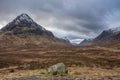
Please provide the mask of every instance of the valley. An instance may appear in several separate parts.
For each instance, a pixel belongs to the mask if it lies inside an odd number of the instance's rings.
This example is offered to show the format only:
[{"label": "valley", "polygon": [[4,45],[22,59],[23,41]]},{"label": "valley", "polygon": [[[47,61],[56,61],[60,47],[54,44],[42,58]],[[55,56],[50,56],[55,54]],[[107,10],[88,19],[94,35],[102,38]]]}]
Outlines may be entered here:
[{"label": "valley", "polygon": [[[66,80],[66,78],[68,78],[67,80],[76,80],[76,78],[84,80],[119,80],[120,78],[120,50],[119,41],[120,43],[119,31],[115,32],[114,30],[114,32],[110,30],[104,31],[94,39],[87,39],[83,41],[82,45],[72,45],[68,39],[64,39],[58,38],[50,31],[45,29],[45,28],[38,24],[31,18],[27,14],[23,13],[22,14],[18,16],[12,21],[0,30],[0,80],[36,80],[51,79],[52,76],[56,79],[53,80]],[[61,75],[57,74],[57,68],[56,65],[50,70],[56,71],[56,75],[48,73],[47,69],[51,66],[58,63],[64,63],[66,67],[64,69],[68,68],[69,69],[64,72],[68,71],[68,74],[63,74]],[[85,79],[82,78],[84,77]]]}]

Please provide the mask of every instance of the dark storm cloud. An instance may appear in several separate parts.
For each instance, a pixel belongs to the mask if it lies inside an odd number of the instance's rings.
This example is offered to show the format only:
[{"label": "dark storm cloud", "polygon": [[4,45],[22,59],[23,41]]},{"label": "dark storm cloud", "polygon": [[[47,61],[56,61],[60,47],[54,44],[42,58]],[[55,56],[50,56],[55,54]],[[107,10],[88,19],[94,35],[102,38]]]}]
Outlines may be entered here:
[{"label": "dark storm cloud", "polygon": [[[6,24],[13,19],[18,15],[22,13],[26,13],[28,14],[36,21],[47,29],[51,30],[56,36],[61,37],[67,36],[70,39],[74,39],[81,38],[79,39],[86,38],[92,38],[99,34],[101,31],[108,28],[108,24],[109,22],[110,26],[114,24],[111,22],[115,22],[116,21],[111,21],[115,18],[109,16],[113,16],[113,13],[115,17],[115,15],[120,13],[119,11],[120,7],[120,0],[0,0],[0,24],[1,26]],[[117,17],[114,19],[116,20]],[[108,22],[106,21],[107,19],[108,21]],[[119,24],[119,19],[118,22]],[[116,14],[115,13],[116,11]]]}]

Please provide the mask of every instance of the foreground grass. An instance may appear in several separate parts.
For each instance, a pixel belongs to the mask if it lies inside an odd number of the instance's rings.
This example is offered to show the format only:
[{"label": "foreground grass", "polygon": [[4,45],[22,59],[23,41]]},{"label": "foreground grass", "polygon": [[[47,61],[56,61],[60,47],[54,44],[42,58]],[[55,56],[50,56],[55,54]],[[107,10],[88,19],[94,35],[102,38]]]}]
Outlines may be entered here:
[{"label": "foreground grass", "polygon": [[[95,68],[85,67],[79,67],[75,66],[77,67],[69,67],[69,71],[68,75],[57,75],[53,77],[61,77],[59,76],[64,77],[70,78],[79,77],[93,77],[91,78],[104,77],[108,76],[111,77],[119,77],[120,75],[120,68],[112,69],[108,70],[108,69]],[[9,78],[19,78],[25,76],[31,76],[35,75],[41,78],[50,78],[53,76],[49,74],[48,74],[46,70],[47,69],[43,69],[31,70],[15,70],[14,72],[10,72],[8,71],[12,69],[3,69],[5,70],[0,70],[0,77],[1,79],[0,80],[6,79]]]}]

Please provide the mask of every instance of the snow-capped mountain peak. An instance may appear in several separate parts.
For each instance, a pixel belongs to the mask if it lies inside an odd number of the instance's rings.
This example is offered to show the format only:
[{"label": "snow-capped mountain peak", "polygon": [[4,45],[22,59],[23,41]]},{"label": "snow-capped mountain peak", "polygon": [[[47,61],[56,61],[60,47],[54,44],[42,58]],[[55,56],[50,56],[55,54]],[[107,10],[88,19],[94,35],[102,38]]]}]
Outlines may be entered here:
[{"label": "snow-capped mountain peak", "polygon": [[117,32],[120,31],[120,27],[115,27],[117,28],[110,29]]},{"label": "snow-capped mountain peak", "polygon": [[18,16],[12,21],[0,30],[2,33],[8,33],[9,32],[16,35],[23,34],[28,34],[32,35],[30,34],[40,35],[44,35],[54,37],[54,34],[53,36],[52,32],[49,31],[45,29],[45,28],[38,24],[34,21],[32,21],[34,20],[30,18],[27,14],[24,13]]},{"label": "snow-capped mountain peak", "polygon": [[33,23],[33,20],[26,14],[24,13],[20,15],[14,20],[15,24],[24,23]]},{"label": "snow-capped mountain peak", "polygon": [[111,31],[112,33],[116,33],[120,32],[120,27],[115,27],[117,28],[112,28],[107,31]]}]

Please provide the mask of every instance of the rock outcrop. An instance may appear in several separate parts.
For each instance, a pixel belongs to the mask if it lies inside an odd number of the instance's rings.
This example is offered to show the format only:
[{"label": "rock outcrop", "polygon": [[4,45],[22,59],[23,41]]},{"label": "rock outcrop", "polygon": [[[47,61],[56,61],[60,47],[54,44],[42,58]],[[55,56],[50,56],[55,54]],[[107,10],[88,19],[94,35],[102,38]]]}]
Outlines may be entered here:
[{"label": "rock outcrop", "polygon": [[60,75],[68,73],[68,69],[67,68],[64,64],[65,63],[59,63],[57,64],[56,64],[52,66],[51,65],[48,69],[48,72],[53,75],[62,74]]}]

